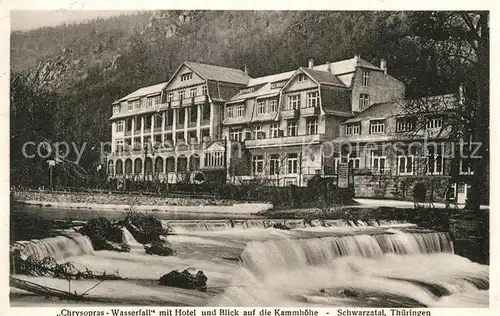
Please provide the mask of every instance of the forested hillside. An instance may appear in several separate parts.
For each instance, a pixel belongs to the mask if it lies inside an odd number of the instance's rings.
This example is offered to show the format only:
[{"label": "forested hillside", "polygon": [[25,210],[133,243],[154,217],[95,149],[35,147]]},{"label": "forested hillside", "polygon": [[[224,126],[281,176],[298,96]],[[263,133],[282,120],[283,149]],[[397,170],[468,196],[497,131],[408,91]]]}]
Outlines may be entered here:
[{"label": "forested hillside", "polygon": [[[184,59],[239,68],[248,67],[251,76],[258,76],[295,69],[299,66],[306,66],[308,58],[314,58],[316,63],[351,58],[356,53],[378,65],[380,58],[385,58],[390,73],[407,84],[407,97],[454,91],[467,75],[472,64],[463,57],[442,56],[442,47],[455,47],[468,38],[466,31],[476,32],[465,22],[457,22],[453,19],[460,19],[460,13],[413,12],[253,11],[149,11],[136,14],[96,20],[83,24],[46,28],[25,32],[13,32],[11,38],[11,67],[13,72],[11,90],[11,128],[14,140],[25,139],[18,134],[35,132],[55,140],[100,142],[109,140],[110,134],[108,119],[111,115],[111,102],[140,87],[165,81]],[[21,113],[35,113],[34,108],[40,108],[40,99],[50,115],[37,116],[33,122],[15,117]],[[28,89],[30,93],[29,102],[23,99]],[[13,141],[13,155],[19,143]],[[477,17],[472,17],[472,23],[477,23]]]}]

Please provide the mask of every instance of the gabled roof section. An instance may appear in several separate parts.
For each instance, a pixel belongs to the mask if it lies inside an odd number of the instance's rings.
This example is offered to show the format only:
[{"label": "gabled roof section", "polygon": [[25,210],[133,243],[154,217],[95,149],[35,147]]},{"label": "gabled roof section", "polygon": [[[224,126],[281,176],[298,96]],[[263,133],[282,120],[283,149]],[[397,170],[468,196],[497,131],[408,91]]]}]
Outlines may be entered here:
[{"label": "gabled roof section", "polygon": [[296,70],[292,70],[292,71],[269,75],[261,77],[255,78],[250,79],[248,86],[254,86],[260,84],[277,82],[287,80],[294,74]]},{"label": "gabled roof section", "polygon": [[336,76],[330,73],[331,72],[317,70],[306,68],[301,68],[303,71],[305,73],[318,83],[320,84],[331,85],[335,86],[346,87],[343,82],[339,80]]},{"label": "gabled roof section", "polygon": [[162,90],[166,85],[167,84],[166,82],[158,84],[141,88],[118,100],[113,103],[113,104],[124,101],[139,98],[144,96],[156,94],[160,94]]},{"label": "gabled roof section", "polygon": [[195,72],[201,77],[206,80],[212,80],[233,83],[243,85],[247,85],[251,78],[242,70],[238,69],[206,64],[198,63],[189,61],[185,61],[184,64]]},{"label": "gabled roof section", "polygon": [[398,101],[387,102],[381,103],[377,103],[372,105],[366,109],[357,114],[353,119],[345,122],[346,123],[368,119],[373,119],[386,118],[403,114],[404,108],[404,104],[405,100],[400,100]]},{"label": "gabled roof section", "polygon": [[343,74],[353,72],[356,70],[356,67],[360,67],[367,68],[375,70],[383,71],[383,69],[374,65],[358,56],[350,59],[342,60],[335,62],[327,63],[319,65],[313,67],[313,69],[321,71],[328,71],[335,75]]},{"label": "gabled roof section", "polygon": [[[357,122],[358,121],[370,119],[381,119],[403,115],[423,115],[437,113],[444,113],[455,110],[458,105],[456,96],[452,94],[433,96],[415,99],[408,99],[374,104],[356,115],[355,117],[344,122],[345,123]],[[415,110],[414,110],[410,107],[415,107]]]},{"label": "gabled roof section", "polygon": [[228,101],[230,102],[237,102],[256,97],[260,98],[265,97],[273,97],[279,94],[282,88],[272,88],[273,83],[280,82],[285,82],[289,80],[297,70],[276,74],[255,78],[250,79],[247,87],[241,92],[246,92],[247,89],[254,88],[254,91],[247,93],[238,93]]},{"label": "gabled roof section", "polygon": [[326,114],[340,115],[349,117],[352,116],[351,107],[351,95],[349,90],[344,88],[323,86],[320,88],[322,104],[322,107]]}]

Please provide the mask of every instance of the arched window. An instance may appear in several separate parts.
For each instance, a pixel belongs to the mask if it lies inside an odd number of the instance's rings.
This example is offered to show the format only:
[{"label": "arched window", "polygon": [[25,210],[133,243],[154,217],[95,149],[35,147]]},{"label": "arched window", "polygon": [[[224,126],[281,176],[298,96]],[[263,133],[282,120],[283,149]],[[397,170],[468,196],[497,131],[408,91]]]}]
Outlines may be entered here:
[{"label": "arched window", "polygon": [[121,161],[120,159],[116,161],[116,165],[115,168],[116,168],[115,170],[116,174],[123,174],[123,166],[122,159]]},{"label": "arched window", "polygon": [[199,170],[200,166],[200,159],[199,155],[195,154],[191,155],[193,156],[190,156],[189,166],[189,170],[191,171],[195,171]]},{"label": "arched window", "polygon": [[185,156],[179,156],[177,160],[177,172],[178,172],[182,173],[187,172],[187,157]]},{"label": "arched window", "polygon": [[175,158],[172,156],[171,156],[166,159],[166,173],[175,172]]},{"label": "arched window", "polygon": [[148,157],[147,157],[145,161],[145,173],[149,175],[153,173],[153,165],[152,158]]},{"label": "arched window", "polygon": [[140,158],[136,158],[134,164],[134,168],[135,174],[141,174],[142,172],[142,160]]},{"label": "arched window", "polygon": [[109,160],[108,163],[108,168],[107,172],[109,175],[113,175],[114,173],[114,164],[113,160]]},{"label": "arched window", "polygon": [[157,157],[155,160],[155,172],[156,174],[160,174],[163,173],[163,158],[161,157]]},{"label": "arched window", "polygon": [[133,167],[132,161],[131,159],[127,159],[125,162],[125,174],[132,174],[132,169],[133,171],[132,165]]}]

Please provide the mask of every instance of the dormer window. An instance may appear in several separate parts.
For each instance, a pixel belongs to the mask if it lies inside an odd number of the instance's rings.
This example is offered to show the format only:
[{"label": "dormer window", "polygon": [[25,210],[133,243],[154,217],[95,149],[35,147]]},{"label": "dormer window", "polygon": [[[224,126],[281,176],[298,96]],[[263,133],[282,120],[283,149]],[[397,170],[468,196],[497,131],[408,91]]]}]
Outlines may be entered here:
[{"label": "dormer window", "polygon": [[354,123],[356,124],[350,124],[345,126],[345,135],[347,136],[356,135],[360,135],[360,124],[358,123]]},{"label": "dormer window", "polygon": [[208,91],[207,86],[203,85],[205,86],[202,86],[202,95],[207,95],[208,93]]},{"label": "dormer window", "polygon": [[138,110],[139,108],[140,110],[140,102],[141,101],[137,100],[133,102],[134,104],[134,109]]},{"label": "dormer window", "polygon": [[416,119],[414,118],[397,118],[396,123],[396,132],[407,132],[411,131],[415,129],[416,121]]},{"label": "dormer window", "polygon": [[303,82],[307,81],[308,78],[307,75],[306,75],[302,73],[300,74],[298,74],[297,77],[298,82]]},{"label": "dormer window", "polygon": [[269,113],[273,113],[277,112],[277,101],[276,99],[272,99],[268,101]]},{"label": "dormer window", "polygon": [[432,117],[434,118],[429,118],[426,123],[426,127],[427,129],[431,129],[442,128],[443,124],[443,118],[441,117]]},{"label": "dormer window", "polygon": [[118,114],[120,111],[120,105],[117,105],[113,106],[113,114]]},{"label": "dormer window", "polygon": [[319,106],[320,96],[319,98],[319,93],[318,91],[314,91],[314,92],[307,93],[307,107],[315,107]]},{"label": "dormer window", "polygon": [[227,114],[227,118],[233,118],[234,116],[234,107],[232,105],[228,105],[230,106],[227,106],[226,110]]},{"label": "dormer window", "polygon": [[369,86],[370,84],[370,72],[368,71],[363,71],[362,78],[362,86],[365,87]]},{"label": "dormer window", "polygon": [[147,102],[148,107],[152,107],[154,104],[154,98],[149,98],[148,97]]},{"label": "dormer window", "polygon": [[257,102],[257,111],[256,111],[258,115],[260,114],[264,114],[266,112],[265,109],[265,101],[263,100],[261,100]]},{"label": "dormer window", "polygon": [[383,120],[373,120],[371,121],[370,122],[370,134],[383,134],[385,131],[385,121]]},{"label": "dormer window", "polygon": [[157,96],[155,96],[154,99],[154,104],[159,105],[157,104],[161,104],[161,96],[159,95]]},{"label": "dormer window", "polygon": [[181,100],[185,98],[185,90],[182,90],[178,91],[179,100],[180,98]]},{"label": "dormer window", "polygon": [[368,107],[370,103],[370,99],[368,94],[363,94],[363,93],[359,95],[359,107],[360,109],[364,109]]},{"label": "dormer window", "polygon": [[243,117],[244,115],[244,104],[238,104],[236,107],[236,116],[239,117]]},{"label": "dormer window", "polygon": [[181,77],[181,81],[186,81],[192,79],[192,73],[184,73],[186,74],[182,74]]}]

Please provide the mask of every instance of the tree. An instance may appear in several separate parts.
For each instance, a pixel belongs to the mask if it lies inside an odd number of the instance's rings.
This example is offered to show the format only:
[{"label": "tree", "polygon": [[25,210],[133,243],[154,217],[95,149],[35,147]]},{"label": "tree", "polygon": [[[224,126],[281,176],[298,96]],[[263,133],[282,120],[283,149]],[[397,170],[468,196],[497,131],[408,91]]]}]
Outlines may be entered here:
[{"label": "tree", "polygon": [[[440,11],[436,12],[417,12],[412,17],[412,26],[408,32],[407,37],[419,47],[418,62],[420,69],[411,84],[413,91],[420,91],[422,96],[445,91],[457,91],[463,87],[463,101],[459,107],[444,109],[426,99],[406,103],[406,113],[429,114],[446,111],[451,124],[443,126],[442,130],[451,128],[453,137],[452,141],[459,141],[468,131],[472,131],[471,141],[480,145],[474,165],[474,174],[468,206],[471,210],[479,210],[480,205],[483,195],[485,183],[489,183],[488,173],[489,157],[489,17],[488,11],[472,12],[450,12]],[[435,91],[439,87],[440,91]]]}]

